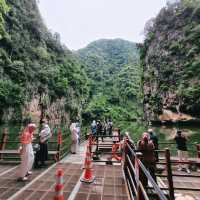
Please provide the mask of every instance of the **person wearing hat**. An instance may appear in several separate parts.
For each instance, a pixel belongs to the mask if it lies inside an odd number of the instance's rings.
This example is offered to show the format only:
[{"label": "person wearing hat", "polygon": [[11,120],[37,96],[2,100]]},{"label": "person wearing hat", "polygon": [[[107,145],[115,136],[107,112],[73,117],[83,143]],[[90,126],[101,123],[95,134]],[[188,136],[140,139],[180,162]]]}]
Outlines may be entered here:
[{"label": "person wearing hat", "polygon": [[76,127],[76,123],[74,121],[73,124],[72,122],[70,126],[71,136],[72,143],[71,146],[71,152],[72,154],[76,154],[78,150],[78,141],[79,137],[78,132]]},{"label": "person wearing hat", "polygon": [[[155,170],[156,168],[156,160],[154,152],[155,148],[153,142],[150,140],[149,135],[147,132],[144,132],[142,136],[141,140],[138,141],[137,146],[137,150],[138,150],[142,153],[142,157],[141,160],[144,165],[151,175],[152,177],[155,181],[156,182]],[[141,179],[142,183],[146,188],[148,185],[148,179],[142,171],[141,174]]]},{"label": "person wearing hat", "polygon": [[[176,144],[179,160],[181,162],[184,161],[186,161],[187,163],[188,159],[187,143],[187,139],[183,134],[182,136],[182,132],[181,130],[177,130],[176,135],[174,138],[175,142],[176,140]],[[184,167],[184,164],[182,167],[181,163],[179,163],[179,166],[178,171],[181,171],[183,168],[186,168],[187,173],[190,173],[190,171],[187,164],[186,167]]]},{"label": "person wearing hat", "polygon": [[[154,145],[156,151],[157,149],[158,151],[158,138],[154,132],[153,129],[149,128],[151,129],[148,129],[148,130],[150,141],[152,141]],[[158,152],[157,151],[153,152],[155,153],[156,160],[158,163],[159,157],[158,156]]]},{"label": "person wearing hat", "polygon": [[32,144],[33,136],[34,132],[36,129],[36,125],[33,123],[29,124],[28,125],[24,130],[21,135],[21,140],[20,138],[21,145],[19,149],[19,151],[21,159],[21,163],[19,169],[18,176],[20,177],[16,180],[21,181],[25,181],[28,179],[27,176],[32,174],[32,172],[30,171],[32,168],[34,160],[34,156]]}]

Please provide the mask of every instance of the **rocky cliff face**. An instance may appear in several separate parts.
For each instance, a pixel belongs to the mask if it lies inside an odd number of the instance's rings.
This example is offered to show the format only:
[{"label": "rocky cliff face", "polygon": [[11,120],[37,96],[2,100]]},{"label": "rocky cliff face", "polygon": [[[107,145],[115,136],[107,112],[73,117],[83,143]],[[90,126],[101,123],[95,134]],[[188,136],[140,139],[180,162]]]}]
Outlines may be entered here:
[{"label": "rocky cliff face", "polygon": [[[188,116],[184,120],[191,119],[200,118],[200,39],[200,1],[193,1],[181,0],[167,6],[161,10],[158,16],[148,22],[145,28],[146,38],[142,49],[141,50],[141,59],[144,70],[143,82],[144,96],[144,110],[146,119],[155,121],[160,120],[164,121],[183,120],[181,115]],[[175,115],[169,115],[165,118],[167,109],[167,113],[171,112]],[[180,117],[176,118],[178,114]],[[175,119],[172,117],[176,115]]]},{"label": "rocky cliff face", "polygon": [[38,121],[46,117],[53,123],[68,122],[70,118],[75,118],[81,116],[81,112],[83,104],[88,94],[87,77],[82,68],[81,64],[67,48],[60,43],[60,38],[57,33],[51,34],[43,23],[37,5],[36,0],[6,0],[8,9],[1,13],[4,24],[1,29],[3,33],[0,38],[0,121],[3,122],[13,121],[18,122],[29,120]]}]

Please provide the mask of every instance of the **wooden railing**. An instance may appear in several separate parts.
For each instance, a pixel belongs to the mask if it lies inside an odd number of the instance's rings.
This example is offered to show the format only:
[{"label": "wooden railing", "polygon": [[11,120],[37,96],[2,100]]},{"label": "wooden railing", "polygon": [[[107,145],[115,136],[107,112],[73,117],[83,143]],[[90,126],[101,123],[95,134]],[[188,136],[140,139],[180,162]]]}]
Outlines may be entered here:
[{"label": "wooden railing", "polygon": [[[135,146],[133,142],[128,136],[125,140],[124,153],[124,162],[123,169],[124,173],[127,183],[131,199],[144,200],[150,200],[149,195],[155,195],[157,199],[163,200],[167,200],[167,198],[163,191],[160,189],[156,182],[152,177],[149,172],[141,161],[142,154],[136,150]],[[152,186],[151,194],[147,193],[147,189],[144,185],[142,176],[145,176],[148,180]]]}]

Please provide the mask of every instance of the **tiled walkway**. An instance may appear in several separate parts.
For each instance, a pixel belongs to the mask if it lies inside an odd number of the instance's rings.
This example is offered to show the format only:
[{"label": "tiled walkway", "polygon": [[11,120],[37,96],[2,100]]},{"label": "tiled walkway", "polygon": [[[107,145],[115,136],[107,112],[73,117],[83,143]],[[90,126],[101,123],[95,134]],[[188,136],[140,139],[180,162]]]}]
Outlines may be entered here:
[{"label": "tiled walkway", "polygon": [[18,166],[14,166],[10,165],[6,166],[4,165],[0,165],[0,200],[6,200],[11,196],[20,190],[26,185],[28,184],[35,178],[45,170],[46,169],[35,170],[33,171],[33,175],[28,178],[30,179],[26,182],[17,182],[17,176]]},{"label": "tiled walkway", "polygon": [[16,188],[15,192],[18,192],[12,196],[8,200],[49,200],[53,199],[55,195],[54,191],[55,183],[55,173],[58,168],[62,168],[64,172],[64,198],[72,200],[72,199],[79,200],[124,200],[128,199],[122,172],[120,165],[111,165],[93,164],[93,174],[95,178],[94,182],[90,184],[80,182],[80,179],[84,172],[82,169],[82,164],[84,161],[85,152],[85,148],[86,144],[84,142],[80,147],[77,154],[71,154],[67,156],[60,162],[51,167],[38,177],[19,191],[20,190]]}]

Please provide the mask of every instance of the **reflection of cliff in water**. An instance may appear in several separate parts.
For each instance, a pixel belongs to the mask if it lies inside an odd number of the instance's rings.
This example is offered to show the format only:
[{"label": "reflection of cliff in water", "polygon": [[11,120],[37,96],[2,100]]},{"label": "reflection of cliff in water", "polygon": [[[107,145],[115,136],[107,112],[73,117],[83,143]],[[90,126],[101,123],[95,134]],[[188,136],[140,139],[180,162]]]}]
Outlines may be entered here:
[{"label": "reflection of cliff in water", "polygon": [[163,110],[162,114],[159,115],[157,120],[152,120],[151,123],[155,125],[176,125],[178,123],[180,125],[197,126],[199,126],[200,128],[200,119],[198,118],[193,117],[190,115],[182,113],[172,112],[171,110],[163,109]]},{"label": "reflection of cliff in water", "polygon": [[158,135],[160,139],[160,142],[173,142],[173,139],[176,133],[176,130],[182,130],[182,133],[188,138],[188,142],[190,143],[194,143],[195,142],[200,143],[200,126],[184,126],[179,123],[176,123],[176,124],[169,126],[164,125],[160,126],[153,126],[153,128]]}]

